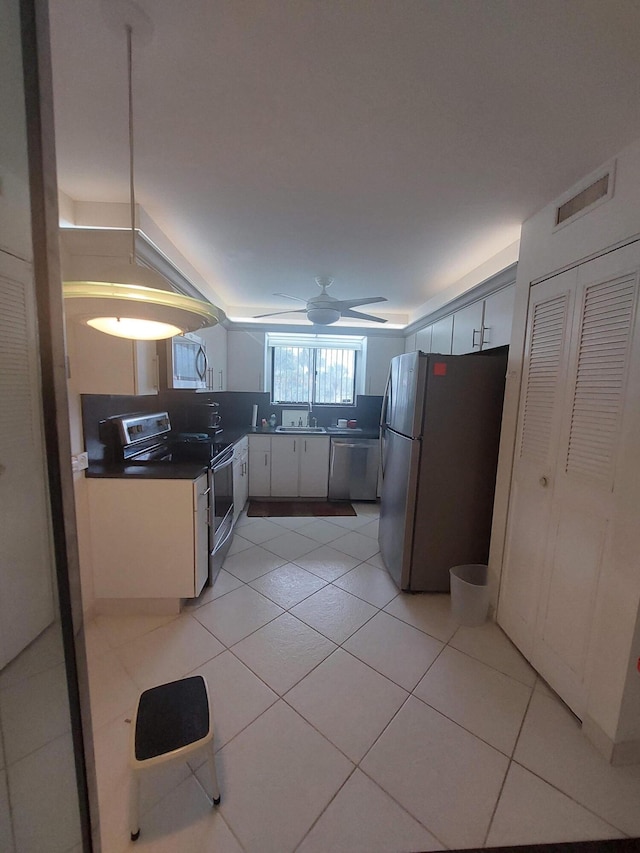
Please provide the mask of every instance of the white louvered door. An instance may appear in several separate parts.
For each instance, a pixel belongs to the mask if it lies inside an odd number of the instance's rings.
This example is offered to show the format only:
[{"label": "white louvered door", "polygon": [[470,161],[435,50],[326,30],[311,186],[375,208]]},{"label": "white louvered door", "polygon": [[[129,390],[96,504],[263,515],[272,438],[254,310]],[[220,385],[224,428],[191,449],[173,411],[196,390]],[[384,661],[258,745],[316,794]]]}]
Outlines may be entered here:
[{"label": "white louvered door", "polygon": [[499,602],[499,622],[527,657],[531,659],[545,550],[541,546],[546,540],[550,511],[561,419],[562,392],[566,382],[568,358],[568,345],[577,272],[573,270],[531,288],[522,387],[522,398],[510,498],[509,522]]},{"label": "white louvered door", "polygon": [[26,647],[54,618],[52,582],[53,564],[49,524],[49,512],[40,406],[39,371],[34,355],[37,351],[33,273],[30,265],[0,251],[0,296],[3,308],[0,320],[0,515],[2,520],[0,530],[0,669]]},{"label": "white louvered door", "polygon": [[[589,687],[590,658],[593,653],[594,624],[603,567],[613,545],[614,499],[617,466],[623,463],[622,428],[628,401],[626,391],[637,308],[640,249],[637,243],[608,254],[536,286],[531,289],[527,349],[518,438],[520,453],[514,472],[504,579],[498,619],[536,668],[581,719],[585,711]],[[557,328],[562,328],[558,305],[566,300],[565,338],[554,346],[557,358],[551,358]],[[536,341],[545,342],[549,364],[535,372]],[[544,331],[536,329],[536,315],[546,318]]]}]

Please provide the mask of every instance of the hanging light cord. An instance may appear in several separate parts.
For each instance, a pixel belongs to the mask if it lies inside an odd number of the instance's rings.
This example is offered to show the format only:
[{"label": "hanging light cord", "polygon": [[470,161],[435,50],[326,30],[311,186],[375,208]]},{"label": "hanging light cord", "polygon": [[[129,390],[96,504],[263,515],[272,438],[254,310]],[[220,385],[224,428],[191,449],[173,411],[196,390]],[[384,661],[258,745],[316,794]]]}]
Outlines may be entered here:
[{"label": "hanging light cord", "polygon": [[129,147],[130,193],[131,233],[131,252],[130,261],[133,265],[137,262],[136,255],[135,209],[134,172],[134,147],[133,124],[133,105],[132,82],[132,25],[126,24],[127,40],[128,78],[129,131]]}]

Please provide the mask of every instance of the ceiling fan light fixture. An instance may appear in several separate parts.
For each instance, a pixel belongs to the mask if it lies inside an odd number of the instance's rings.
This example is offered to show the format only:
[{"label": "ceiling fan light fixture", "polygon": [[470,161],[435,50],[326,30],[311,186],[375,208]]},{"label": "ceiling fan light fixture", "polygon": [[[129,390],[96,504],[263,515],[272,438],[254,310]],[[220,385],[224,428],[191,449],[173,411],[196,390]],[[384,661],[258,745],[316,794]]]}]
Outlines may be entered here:
[{"label": "ceiling fan light fixture", "polygon": [[311,323],[319,325],[330,325],[338,321],[341,316],[341,312],[335,308],[313,307],[307,310],[307,318]]}]

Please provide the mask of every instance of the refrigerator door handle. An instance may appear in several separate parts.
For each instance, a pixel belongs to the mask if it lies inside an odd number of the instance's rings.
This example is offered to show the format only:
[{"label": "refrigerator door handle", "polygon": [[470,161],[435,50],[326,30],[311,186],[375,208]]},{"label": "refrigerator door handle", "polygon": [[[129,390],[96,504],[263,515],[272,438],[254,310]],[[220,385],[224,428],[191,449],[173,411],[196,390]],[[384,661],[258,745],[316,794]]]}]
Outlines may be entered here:
[{"label": "refrigerator door handle", "polygon": [[389,399],[389,395],[391,383],[391,364],[390,366],[384,390],[382,405],[381,409],[380,424],[381,429],[383,428],[386,422],[386,416],[388,407]]},{"label": "refrigerator door handle", "polygon": [[386,432],[384,426],[381,426],[380,433],[380,466],[381,476],[384,481],[385,475],[386,436]]}]

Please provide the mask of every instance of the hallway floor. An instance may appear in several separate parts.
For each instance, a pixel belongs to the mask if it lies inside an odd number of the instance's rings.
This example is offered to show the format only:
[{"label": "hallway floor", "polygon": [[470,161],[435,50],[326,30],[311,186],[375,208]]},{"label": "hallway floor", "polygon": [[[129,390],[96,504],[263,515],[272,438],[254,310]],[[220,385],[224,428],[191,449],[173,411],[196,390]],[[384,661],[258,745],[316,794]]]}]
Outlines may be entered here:
[{"label": "hallway floor", "polygon": [[[544,684],[494,623],[478,628],[461,627],[451,618],[449,596],[400,594],[382,567],[377,542],[377,505],[356,504],[357,517],[252,519],[240,517],[231,551],[215,584],[177,616],[97,617],[87,629],[93,719],[104,853],[132,850],[166,853],[384,853],[640,836],[640,766],[611,768],[583,736],[578,721]],[[140,690],[196,672],[207,676],[214,708],[216,761],[223,802],[213,810],[202,785],[207,785],[206,764],[162,767],[143,779],[140,840],[131,845],[127,826],[129,722]]]}]

